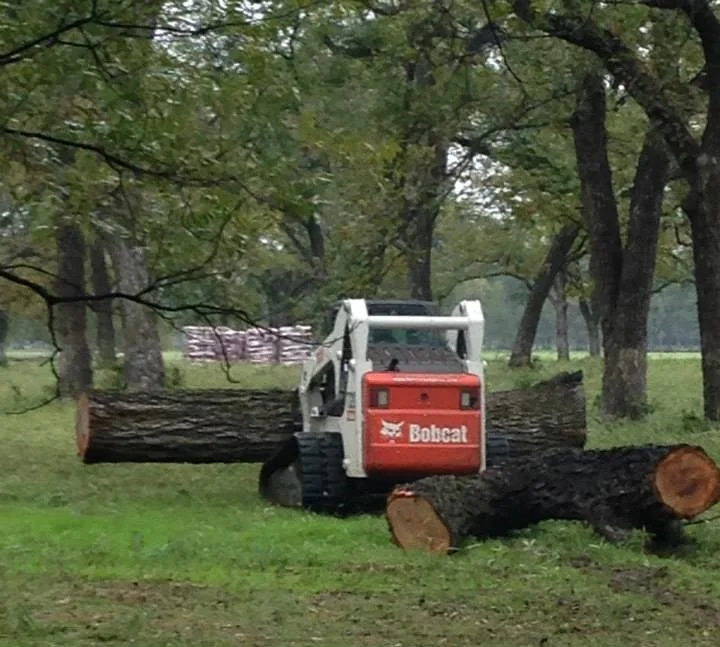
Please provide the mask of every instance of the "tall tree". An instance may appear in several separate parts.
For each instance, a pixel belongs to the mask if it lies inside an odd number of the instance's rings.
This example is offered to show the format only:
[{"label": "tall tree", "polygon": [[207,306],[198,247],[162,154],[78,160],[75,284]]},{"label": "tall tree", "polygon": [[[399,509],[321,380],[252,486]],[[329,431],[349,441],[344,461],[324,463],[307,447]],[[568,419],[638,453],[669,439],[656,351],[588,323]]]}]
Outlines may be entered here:
[{"label": "tall tree", "polygon": [[627,237],[624,246],[621,236],[619,214],[608,156],[606,121],[606,93],[602,77],[594,72],[583,77],[579,87],[576,111],[572,121],[578,169],[582,188],[583,207],[589,234],[591,257],[591,269],[603,332],[604,368],[602,387],[602,409],[609,417],[644,417],[646,404],[647,321],[652,290],[660,218],[669,165],[669,158],[662,139],[653,127],[649,129],[637,165],[629,212]]},{"label": "tall tree", "polygon": [[9,315],[6,309],[0,308],[0,367],[7,365],[7,350],[6,346],[9,329]]},{"label": "tall tree", "polygon": [[558,273],[555,279],[550,297],[555,313],[555,329],[557,357],[558,361],[569,361],[570,357],[569,328],[568,314],[567,281],[567,272],[564,267]]},{"label": "tall tree", "polygon": [[[366,9],[355,21],[346,21],[324,37],[324,41],[334,55],[364,61],[373,74],[371,86],[365,90],[373,100],[371,116],[375,132],[381,134],[385,146],[379,147],[376,159],[384,198],[384,215],[377,218],[375,228],[380,235],[368,258],[371,263],[390,246],[400,250],[407,273],[405,293],[412,298],[432,300],[432,261],[437,223],[463,164],[479,152],[486,134],[473,137],[473,149],[459,165],[450,160],[450,147],[479,121],[508,124],[507,115],[493,114],[488,103],[483,103],[486,80],[490,74],[487,53],[500,40],[495,25],[476,25],[466,8],[459,5],[449,8],[438,4],[431,7],[407,5],[382,11],[376,3],[372,8],[376,15],[370,18]],[[477,120],[480,112],[489,117]],[[486,132],[497,132],[490,125]]]},{"label": "tall tree", "polygon": [[[623,13],[630,10],[621,4],[612,7],[612,15],[605,11],[600,19],[572,9],[552,13],[539,10],[530,0],[520,0],[514,3],[515,12],[528,24],[595,54],[613,76],[643,109],[665,140],[688,186],[688,191],[683,206],[691,224],[702,357],[704,412],[707,419],[720,420],[720,319],[717,315],[720,310],[720,165],[716,160],[720,159],[720,20],[709,0],[647,0],[643,3],[651,8],[643,18],[663,39],[662,20],[654,10],[669,11],[684,18],[699,40],[703,63],[695,74],[678,76],[680,82],[668,86],[662,79],[655,70],[624,39],[634,38],[637,32],[621,30]],[[708,100],[701,120],[704,124],[700,138],[696,136],[698,110],[688,104],[688,99],[697,95],[698,86],[707,90]],[[610,29],[610,21],[621,29]],[[606,26],[598,20],[606,20]]]},{"label": "tall tree", "polygon": [[82,231],[76,223],[59,215],[55,228],[58,267],[55,291],[58,296],[79,300],[59,304],[54,308],[55,330],[60,351],[58,368],[59,378],[59,392],[64,396],[72,396],[91,387],[93,377],[91,355],[86,336],[87,306],[81,299],[85,294],[85,274],[86,246]]},{"label": "tall tree", "polygon": [[[143,192],[137,187],[128,187],[122,192],[123,199],[116,198],[113,202],[115,209],[108,214],[113,218],[114,235],[104,238],[111,259],[118,291],[127,295],[142,295],[152,291],[153,281],[148,269],[149,262],[147,248],[140,234],[143,215]],[[125,388],[129,390],[152,390],[165,388],[165,370],[158,324],[158,313],[143,304],[131,299],[122,299],[120,304],[123,338],[123,360]]]},{"label": "tall tree", "polygon": [[[96,343],[100,365],[114,366],[116,359],[115,327],[113,317],[113,302],[109,299],[93,302],[92,307],[95,315],[96,327]],[[90,247],[90,257],[93,294],[97,296],[110,294],[112,290],[106,259],[106,250],[101,238],[97,234]]]},{"label": "tall tree", "polygon": [[568,260],[568,256],[579,233],[580,229],[579,225],[572,223],[567,225],[555,234],[542,265],[531,286],[523,313],[514,342],[509,363],[510,367],[530,366],[532,359],[532,351],[543,306],[546,301],[557,276],[563,269]]}]

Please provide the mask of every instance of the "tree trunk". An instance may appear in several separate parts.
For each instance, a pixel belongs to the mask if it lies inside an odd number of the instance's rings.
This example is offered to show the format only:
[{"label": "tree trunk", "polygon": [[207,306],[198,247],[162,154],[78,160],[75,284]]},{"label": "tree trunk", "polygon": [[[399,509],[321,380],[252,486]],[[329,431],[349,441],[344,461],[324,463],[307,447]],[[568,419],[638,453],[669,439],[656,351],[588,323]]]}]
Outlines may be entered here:
[{"label": "tree trunk", "polygon": [[7,366],[7,354],[6,350],[7,344],[7,340],[9,329],[9,316],[7,310],[0,309],[0,366]]},{"label": "tree trunk", "polygon": [[542,265],[532,284],[516,335],[509,363],[509,367],[517,367],[530,366],[532,362],[532,351],[543,307],[556,275],[564,265],[574,242],[579,232],[579,225],[571,224],[566,226],[555,235]]},{"label": "tree trunk", "polygon": [[426,154],[431,159],[418,162],[419,168],[412,169],[404,187],[404,213],[405,223],[402,233],[408,275],[408,290],[410,298],[428,301],[432,301],[432,254],[434,239],[435,226],[445,192],[447,156],[448,145],[433,134],[428,138],[432,141],[427,145]]},{"label": "tree trunk", "polygon": [[720,470],[702,448],[686,445],[660,446],[619,447],[605,450],[550,449],[520,461],[514,461],[471,477],[433,476],[396,487],[388,499],[386,518],[395,543],[405,549],[423,549],[429,552],[448,553],[458,549],[466,537],[495,537],[551,519],[587,521],[599,535],[613,542],[625,539],[631,529],[644,529],[654,535],[656,540],[669,542],[686,539],[677,522],[681,519],[692,519],[717,503],[720,498]]},{"label": "tree trunk", "polygon": [[[713,4],[706,1],[693,5],[682,5],[683,10],[699,35],[702,43],[707,75],[708,102],[706,124],[701,143],[701,150],[696,160],[696,179],[689,197],[690,201],[694,200],[699,208],[689,210],[692,235],[702,359],[704,410],[705,418],[714,421],[720,420],[720,19]],[[701,201],[694,197],[701,196]]]},{"label": "tree trunk", "polygon": [[[408,290],[410,298],[431,301],[432,297],[432,278],[431,267],[435,228],[438,216],[449,189],[448,160],[450,141],[444,130],[447,122],[435,115],[431,119],[425,109],[418,110],[416,106],[409,106],[408,114],[413,116],[407,124],[400,156],[403,166],[399,172],[402,210],[400,237],[403,242],[408,275]],[[417,52],[415,64],[406,67],[406,86],[409,91],[407,96],[422,97],[436,82],[433,63],[429,60],[424,50],[424,44],[412,42]]]},{"label": "tree trunk", "polygon": [[[266,460],[298,429],[300,417],[296,391],[279,390],[201,389],[140,393],[113,391],[89,391],[78,397],[76,405],[76,434],[79,454],[85,463],[106,462],[257,462]],[[581,372],[560,375],[529,388],[489,393],[486,404],[487,459],[493,464],[533,455],[540,449],[559,446],[583,448],[587,437],[585,400]]]},{"label": "tree trunk", "polygon": [[555,311],[555,324],[557,356],[558,361],[570,361],[569,335],[568,314],[568,305],[566,289],[567,278],[565,272],[561,270],[557,275],[554,284],[555,297],[553,303]]},{"label": "tree trunk", "polygon": [[[123,298],[120,302],[120,308],[123,330],[124,370],[125,387],[129,390],[145,390],[163,389],[165,381],[165,372],[156,313],[151,308]],[[109,243],[109,247],[119,291],[129,295],[136,295],[149,286],[150,280],[148,275],[144,248],[138,246],[131,246],[122,238],[116,238]]]},{"label": "tree trunk", "polygon": [[706,182],[704,200],[698,199],[697,194],[690,196],[685,205],[685,211],[690,221],[693,246],[695,284],[697,296],[698,317],[700,334],[704,414],[707,419],[714,421],[720,420],[720,178],[714,178],[714,182]]},{"label": "tree trunk", "polygon": [[435,151],[437,168],[427,170],[427,177],[421,176],[418,181],[425,183],[424,189],[412,191],[418,204],[407,203],[405,212],[406,224],[403,235],[405,243],[405,257],[407,265],[408,291],[410,298],[432,302],[432,252],[436,219],[439,213],[439,202],[445,177],[446,151],[438,146]]},{"label": "tree trunk", "polygon": [[590,357],[599,357],[601,353],[600,326],[598,318],[595,309],[592,309],[587,299],[579,298],[579,308],[585,323],[588,337],[588,349]]},{"label": "tree trunk", "polygon": [[601,76],[589,73],[582,82],[572,123],[578,168],[582,189],[582,202],[590,236],[591,258],[591,272],[595,285],[595,298],[599,307],[604,349],[604,367],[601,398],[601,411],[610,418],[641,418],[646,414],[647,325],[657,246],[659,223],[669,162],[664,143],[653,127],[648,131],[638,163],[633,186],[626,244],[622,246],[617,206],[614,195],[607,149],[605,90]]},{"label": "tree trunk", "polygon": [[427,223],[416,223],[427,230],[423,235],[418,235],[413,242],[412,250],[407,252],[408,274],[408,290],[410,298],[428,301],[432,301],[432,287],[431,283],[432,271],[432,250],[434,226]]},{"label": "tree trunk", "polygon": [[602,77],[596,74],[588,74],[584,78],[579,89],[576,107],[572,123],[578,173],[581,185],[583,213],[587,223],[590,245],[590,274],[594,284],[593,303],[597,304],[604,344],[609,341],[613,328],[613,314],[616,306],[622,269],[622,245],[617,205],[614,194],[611,170],[608,157],[606,125],[606,100]]},{"label": "tree trunk", "polygon": [[696,139],[693,122],[698,117],[677,100],[678,92],[667,93],[662,80],[617,33],[600,28],[593,18],[533,11],[528,2],[514,2],[513,6],[522,20],[551,34],[594,53],[602,60],[606,68],[637,102],[660,131],[691,190],[685,209],[690,219],[692,231],[702,355],[704,410],[707,419],[720,420],[720,324],[717,319],[720,302],[720,173],[720,20],[709,0],[698,0],[694,2],[654,3],[656,7],[684,14],[699,38],[704,56],[704,87],[708,95],[705,129],[700,144]]},{"label": "tree trunk", "polygon": [[[113,366],[116,360],[115,341],[115,331],[113,317],[113,303],[110,299],[93,303],[93,308],[96,318],[96,340],[99,360],[101,365]],[[90,253],[91,259],[93,291],[95,295],[109,294],[112,289],[107,269],[105,254],[105,247],[101,241],[97,240],[91,247]]]},{"label": "tree trunk", "polygon": [[[56,340],[60,350],[58,367],[59,379],[59,391],[62,397],[73,396],[91,387],[93,378],[91,356],[86,336],[86,304],[81,301],[57,304],[53,308]],[[85,294],[85,260],[86,254],[85,243],[82,232],[78,226],[72,223],[62,222],[60,218],[56,225],[55,232],[57,259],[57,275],[55,291],[58,296],[66,298],[81,297]]]},{"label": "tree trunk", "polygon": [[647,331],[662,205],[669,166],[669,160],[663,139],[652,129],[646,137],[638,163],[632,192],[626,244],[623,253],[622,273],[617,301],[613,315],[612,334],[607,344],[602,387],[602,398],[605,412],[612,416],[639,419],[645,416],[647,408]]}]

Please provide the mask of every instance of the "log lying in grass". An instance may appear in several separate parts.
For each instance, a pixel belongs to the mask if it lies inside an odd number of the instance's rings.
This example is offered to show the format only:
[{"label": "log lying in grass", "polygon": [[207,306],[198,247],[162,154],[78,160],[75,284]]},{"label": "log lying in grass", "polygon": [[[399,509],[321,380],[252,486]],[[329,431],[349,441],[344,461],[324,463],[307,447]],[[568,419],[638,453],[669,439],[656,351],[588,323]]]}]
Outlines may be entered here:
[{"label": "log lying in grass", "polygon": [[262,462],[294,432],[298,404],[291,390],[214,389],[193,390],[172,390],[151,393],[112,391],[92,391],[81,394],[76,401],[76,436],[78,453],[85,463],[114,462],[227,463],[236,462]]},{"label": "log lying in grass", "polygon": [[[79,456],[87,463],[110,462],[183,462],[196,463],[263,462],[298,428],[299,412],[296,392],[287,390],[201,389],[197,390],[172,390],[150,393],[114,391],[88,391],[76,400],[76,436]],[[562,374],[528,388],[488,393],[486,410],[488,464],[498,464],[504,460],[534,454],[539,448],[561,446],[584,447],[586,440],[586,406],[581,372]]]},{"label": "log lying in grass", "polygon": [[583,448],[587,439],[586,406],[582,371],[560,373],[549,379],[539,382],[528,388],[493,392],[488,395],[486,417],[488,449],[497,462],[501,458],[512,459],[530,455],[545,448],[565,446]]},{"label": "log lying in grass", "polygon": [[448,553],[458,549],[468,536],[483,538],[498,536],[550,519],[587,521],[600,535],[613,542],[622,540],[631,529],[644,529],[660,540],[677,535],[677,520],[694,518],[720,501],[720,470],[702,448],[687,445],[647,446],[622,447],[605,450],[550,449],[519,461],[511,461],[476,476],[433,476],[395,487],[388,499],[386,517],[394,542],[404,549],[423,549],[430,552]]}]

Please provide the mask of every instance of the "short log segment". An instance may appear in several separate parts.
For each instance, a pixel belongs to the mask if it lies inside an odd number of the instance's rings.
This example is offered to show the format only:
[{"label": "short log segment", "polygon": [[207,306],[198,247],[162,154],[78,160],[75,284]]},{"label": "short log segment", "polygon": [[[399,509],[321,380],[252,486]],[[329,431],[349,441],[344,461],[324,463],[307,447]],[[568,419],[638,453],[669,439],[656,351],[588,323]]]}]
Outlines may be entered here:
[{"label": "short log segment", "polygon": [[[205,463],[262,462],[271,456],[297,429],[299,416],[297,394],[290,390],[210,389],[185,389],[148,393],[94,390],[83,394],[76,400],[76,432],[78,453],[85,463],[114,462],[174,462]],[[496,465],[506,460],[534,454],[544,447],[584,447],[586,440],[586,406],[581,372],[564,373],[526,389],[492,392],[486,397],[487,465]]]},{"label": "short log segment", "polygon": [[208,389],[204,390],[171,390],[153,393],[100,391],[86,392],[76,399],[76,436],[78,453],[85,463],[118,462],[222,463],[263,461],[293,433],[296,414],[296,401],[292,392],[284,390]]},{"label": "short log segment", "polygon": [[483,538],[498,536],[550,519],[586,521],[602,536],[611,541],[623,540],[631,529],[645,529],[659,541],[677,536],[677,521],[683,519],[692,519],[717,503],[720,498],[720,470],[702,448],[688,445],[647,445],[599,450],[583,450],[568,448],[549,449],[519,461],[509,461],[478,476],[433,476],[396,487],[388,498],[386,516],[393,539],[401,548],[443,553],[454,552],[468,536]]}]

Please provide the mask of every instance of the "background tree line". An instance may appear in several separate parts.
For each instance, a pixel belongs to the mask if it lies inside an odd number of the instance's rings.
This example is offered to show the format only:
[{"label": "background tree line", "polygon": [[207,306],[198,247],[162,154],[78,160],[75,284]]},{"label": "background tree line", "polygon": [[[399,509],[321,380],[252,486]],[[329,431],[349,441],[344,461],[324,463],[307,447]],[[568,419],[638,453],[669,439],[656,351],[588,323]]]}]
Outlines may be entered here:
[{"label": "background tree line", "polygon": [[[487,318],[485,348],[507,352],[511,350],[527,297],[527,286],[510,276],[468,281],[439,303],[446,312],[458,297],[480,298]],[[696,299],[692,286],[671,286],[653,297],[649,314],[648,347],[650,351],[699,351],[699,336],[696,312]],[[9,349],[51,352],[52,342],[45,318],[31,311],[11,307],[12,318],[8,318],[9,329],[6,341]],[[567,310],[568,350],[587,353],[591,351],[587,326],[577,299],[570,299]],[[544,306],[535,338],[534,349],[558,352],[557,313],[555,305],[548,300]],[[182,348],[183,336],[178,326],[196,324],[198,320],[193,314],[176,319],[173,326],[160,323],[161,346],[165,350],[178,350]],[[87,330],[90,348],[99,358],[103,355],[99,344],[108,337],[98,330],[95,318],[90,317]],[[252,320],[263,325],[270,325],[267,306],[259,306],[256,311],[251,311]],[[243,320],[228,316],[222,319],[224,324],[242,329],[248,325]],[[276,321],[295,322],[294,315],[286,313],[275,313]],[[121,329],[120,317],[116,315],[113,328]],[[262,303],[262,296],[258,294],[258,300]]]},{"label": "background tree line", "polygon": [[466,294],[485,300],[490,344],[511,348],[511,366],[529,365],[533,347],[558,338],[560,357],[582,342],[604,357],[602,408],[609,417],[644,416],[647,347],[691,346],[699,334],[703,371],[705,416],[720,418],[720,199],[720,23],[710,0],[648,0],[644,2],[516,2],[398,1],[141,2],[137,1],[5,2],[0,57],[1,162],[0,267],[3,321],[43,319],[58,355],[59,393],[72,394],[92,383],[96,362],[111,363],[122,348],[126,388],[161,388],[165,382],[160,331],[184,322],[315,321],[331,302],[344,296],[404,296],[449,302]]}]

